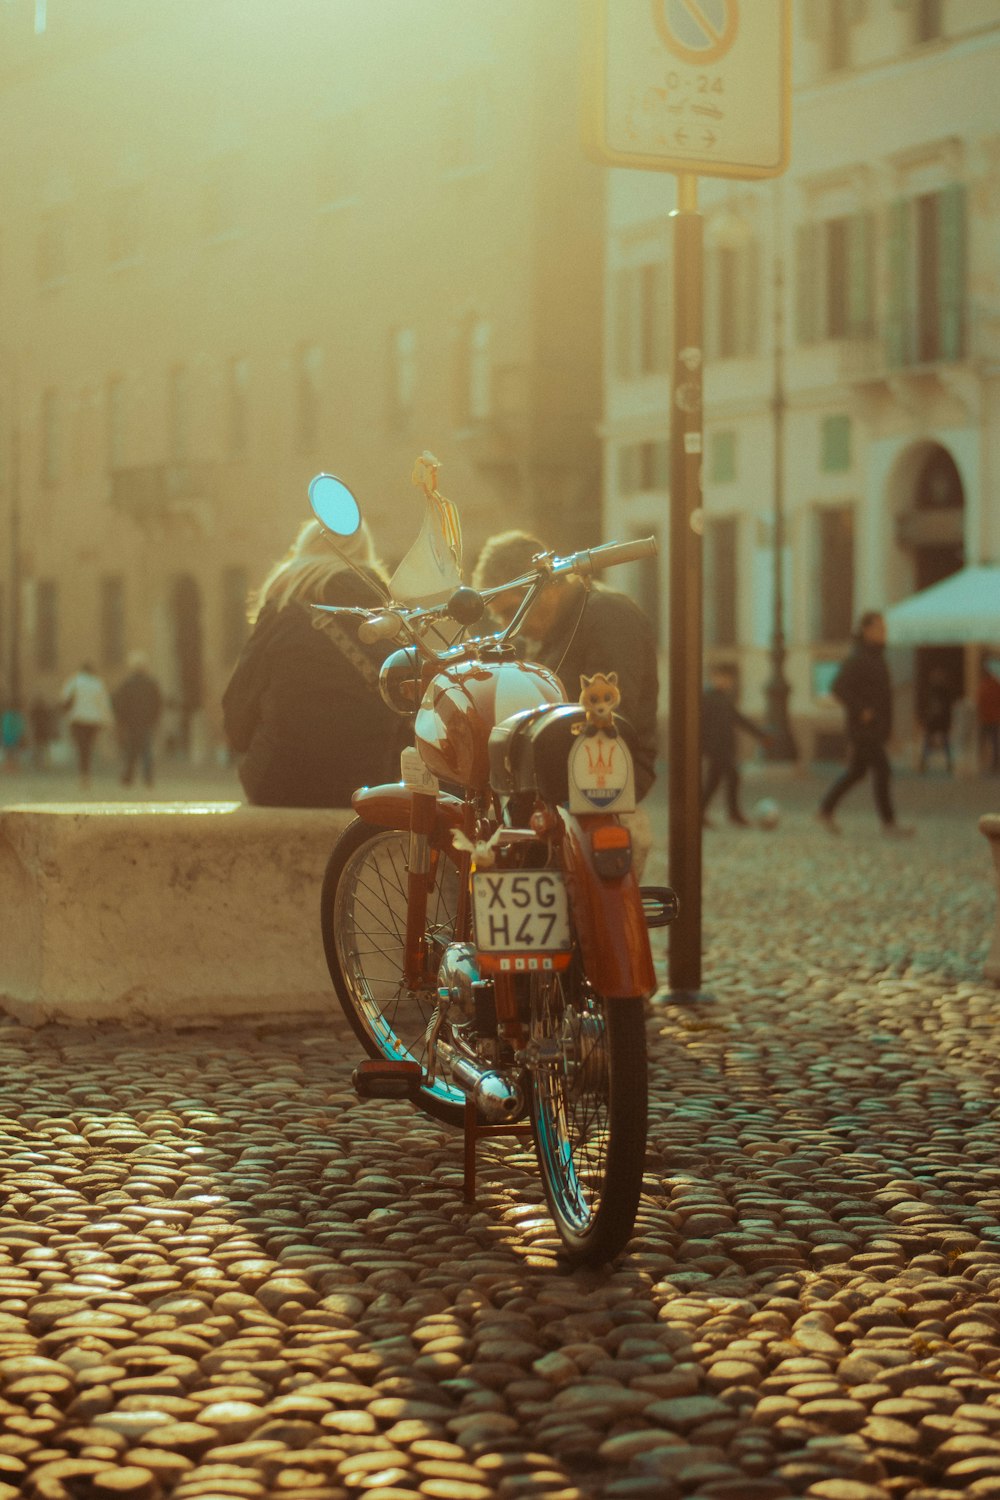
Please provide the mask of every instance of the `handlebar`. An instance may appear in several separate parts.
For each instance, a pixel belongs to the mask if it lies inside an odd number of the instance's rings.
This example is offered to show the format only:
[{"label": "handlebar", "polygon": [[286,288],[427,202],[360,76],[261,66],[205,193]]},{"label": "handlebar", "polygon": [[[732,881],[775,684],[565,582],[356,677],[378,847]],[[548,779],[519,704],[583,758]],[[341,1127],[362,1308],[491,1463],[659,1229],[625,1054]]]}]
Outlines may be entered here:
[{"label": "handlebar", "polygon": [[551,568],[554,574],[573,573],[586,577],[610,567],[655,555],[658,549],[655,537],[650,536],[619,543],[609,543],[573,554],[566,558],[555,559]]}]

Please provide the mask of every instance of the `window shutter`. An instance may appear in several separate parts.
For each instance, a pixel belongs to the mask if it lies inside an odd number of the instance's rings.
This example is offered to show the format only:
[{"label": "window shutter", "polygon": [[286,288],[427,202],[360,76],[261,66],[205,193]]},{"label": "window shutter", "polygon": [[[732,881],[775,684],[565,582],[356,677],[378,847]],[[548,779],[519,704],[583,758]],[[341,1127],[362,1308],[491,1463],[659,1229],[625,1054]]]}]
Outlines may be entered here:
[{"label": "window shutter", "polygon": [[615,332],[617,374],[627,380],[636,373],[635,324],[635,311],[637,284],[636,271],[631,266],[617,271],[616,282]]},{"label": "window shutter", "polygon": [[747,241],[742,248],[740,271],[741,275],[740,300],[739,304],[741,324],[738,349],[741,354],[754,355],[759,347],[760,296],[761,258],[759,241],[753,239]]},{"label": "window shutter", "polygon": [[939,249],[939,347],[944,358],[953,360],[961,357],[964,352],[965,320],[966,244],[966,192],[964,184],[953,184],[941,191],[939,221],[940,244]]},{"label": "window shutter", "polygon": [[914,339],[915,331],[911,305],[911,266],[912,210],[909,200],[900,198],[889,204],[888,245],[887,259],[888,275],[886,329],[886,355],[890,365],[899,366],[912,362],[914,355]]},{"label": "window shutter", "polygon": [[874,221],[871,211],[854,215],[848,222],[847,251],[848,265],[848,288],[847,305],[849,334],[856,337],[870,335],[873,331],[873,309]]},{"label": "window shutter", "polygon": [[706,359],[714,359],[719,357],[721,346],[719,323],[720,299],[720,258],[718,245],[710,244],[705,248],[704,300],[703,314],[704,318],[703,336]]},{"label": "window shutter", "polygon": [[820,335],[818,315],[822,305],[819,277],[820,243],[821,224],[808,223],[798,226],[796,233],[796,327],[798,342],[803,343],[815,342]]},{"label": "window shutter", "polygon": [[665,259],[656,264],[653,286],[653,334],[651,343],[652,369],[657,373],[670,373],[672,352],[671,345],[671,296],[672,286],[668,265]]}]

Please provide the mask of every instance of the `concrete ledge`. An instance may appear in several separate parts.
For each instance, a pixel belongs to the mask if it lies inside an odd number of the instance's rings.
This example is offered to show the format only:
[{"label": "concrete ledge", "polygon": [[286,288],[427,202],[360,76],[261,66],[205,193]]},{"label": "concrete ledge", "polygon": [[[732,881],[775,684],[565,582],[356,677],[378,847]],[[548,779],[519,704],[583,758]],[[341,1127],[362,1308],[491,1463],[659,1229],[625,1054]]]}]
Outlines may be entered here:
[{"label": "concrete ledge", "polygon": [[979,829],[989,841],[998,885],[998,908],[990,948],[984,963],[984,975],[1000,984],[1000,814],[986,814],[979,819]]},{"label": "concrete ledge", "polygon": [[329,853],[354,814],[350,811],[250,808],[238,803],[87,804],[25,804],[0,810],[0,1008],[33,1025],[47,1021],[148,1020],[174,1025],[225,1016],[258,1017],[328,1012],[336,1005],[323,953],[318,917],[321,883]]}]

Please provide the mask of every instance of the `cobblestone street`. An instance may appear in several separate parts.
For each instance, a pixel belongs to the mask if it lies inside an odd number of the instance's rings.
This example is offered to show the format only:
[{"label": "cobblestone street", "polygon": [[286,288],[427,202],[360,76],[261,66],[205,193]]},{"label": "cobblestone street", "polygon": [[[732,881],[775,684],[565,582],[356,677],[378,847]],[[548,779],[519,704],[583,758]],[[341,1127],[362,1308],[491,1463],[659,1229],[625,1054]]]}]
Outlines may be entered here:
[{"label": "cobblestone street", "polygon": [[822,778],[747,777],[747,803],[773,793],[784,809],[777,831],[720,829],[706,833],[705,981],[715,1004],[655,1007],[650,1014],[652,1113],[643,1206],[631,1251],[606,1273],[561,1274],[531,1157],[520,1142],[481,1145],[478,1204],[462,1205],[460,1138],[401,1104],[357,1103],[349,1082],[358,1049],[331,1005],[330,1026],[199,1027],[182,1033],[105,1027],[81,1031],[0,1023],[0,1499],[262,1497],[464,1500],[700,1495],[725,1500],[1000,1497],[1000,1120],[996,1058],[1000,992],[980,977],[997,897],[978,814],[1000,809],[1000,783],[899,778],[900,814],[919,824],[914,840],[880,839],[866,788],[847,801],[842,839],[830,838],[811,818]]}]

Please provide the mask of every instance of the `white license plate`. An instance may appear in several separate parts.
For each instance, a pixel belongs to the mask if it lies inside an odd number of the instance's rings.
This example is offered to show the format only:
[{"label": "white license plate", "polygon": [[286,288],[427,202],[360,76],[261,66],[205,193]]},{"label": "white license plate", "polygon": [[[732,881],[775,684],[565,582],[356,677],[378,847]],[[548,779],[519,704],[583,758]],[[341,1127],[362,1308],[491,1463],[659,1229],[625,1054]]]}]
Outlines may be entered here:
[{"label": "white license plate", "polygon": [[515,955],[549,955],[569,952],[571,944],[568,904],[565,885],[561,873],[546,871],[478,872],[473,877],[473,905],[476,946],[480,953]]}]

